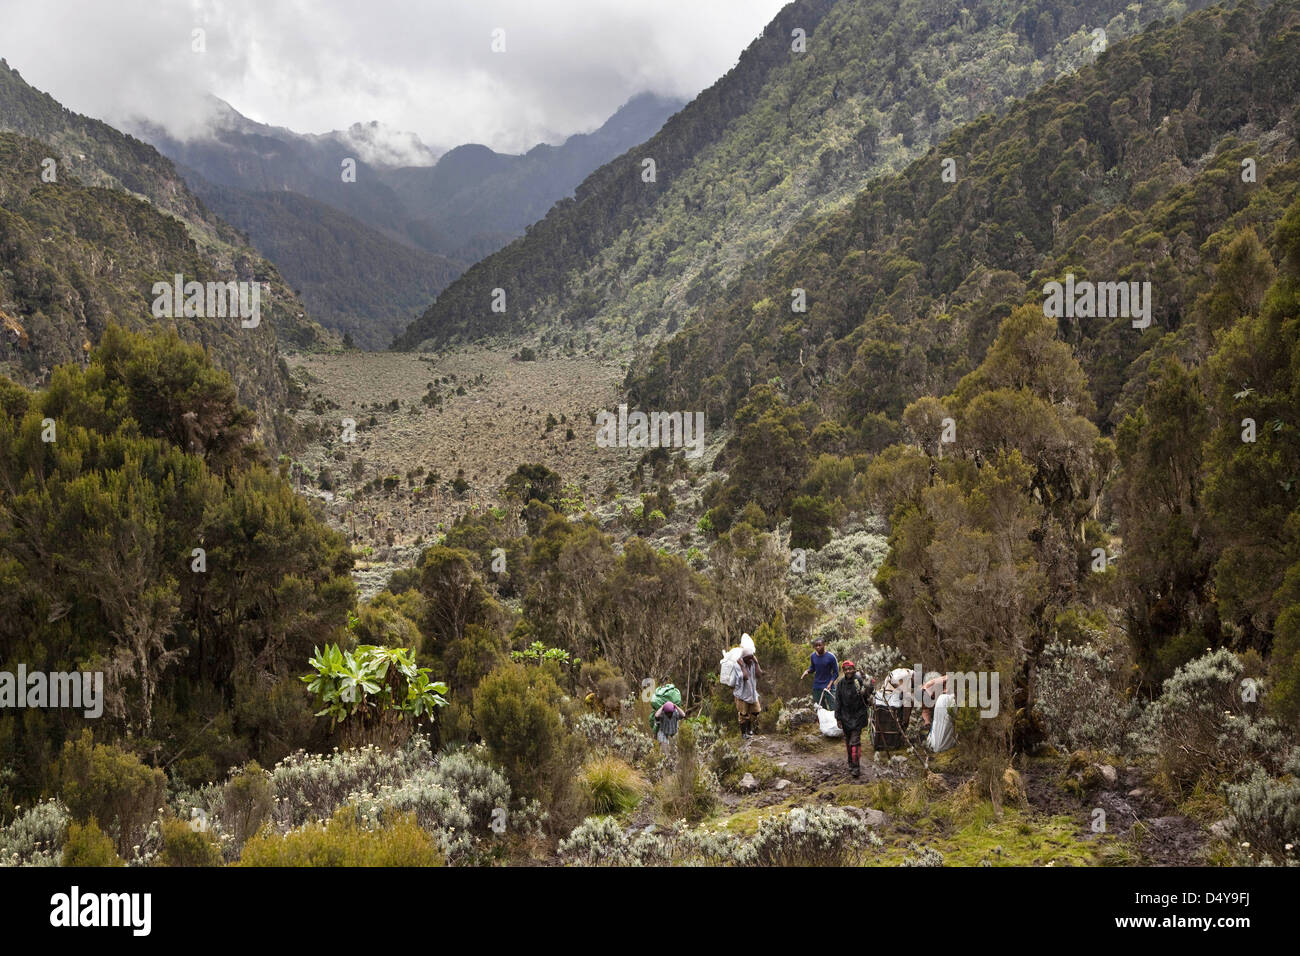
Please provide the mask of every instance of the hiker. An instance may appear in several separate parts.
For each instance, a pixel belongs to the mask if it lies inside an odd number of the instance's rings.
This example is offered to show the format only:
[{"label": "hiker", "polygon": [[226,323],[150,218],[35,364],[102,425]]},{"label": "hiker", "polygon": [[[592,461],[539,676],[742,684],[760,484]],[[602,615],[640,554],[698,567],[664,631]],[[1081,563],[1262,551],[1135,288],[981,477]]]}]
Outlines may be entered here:
[{"label": "hiker", "polygon": [[737,662],[737,671],[733,691],[742,737],[754,736],[754,726],[761,710],[757,688],[757,679],[763,674],[753,651],[746,651]]},{"label": "hiker", "polygon": [[656,735],[661,747],[662,752],[666,755],[670,752],[674,739],[678,731],[678,726],[684,715],[683,709],[671,700],[666,700],[663,704],[654,714],[654,718],[657,723],[657,731]]},{"label": "hiker", "polygon": [[854,778],[860,777],[861,733],[869,721],[870,711],[868,702],[873,686],[857,674],[854,662],[846,660],[843,665],[843,676],[836,686],[835,693],[834,711],[837,725],[844,731],[848,765]]},{"label": "hiker", "polygon": [[800,676],[800,680],[812,673],[814,678],[812,694],[815,706],[826,708],[821,697],[828,688],[833,693],[836,680],[839,675],[839,665],[835,654],[825,651],[825,641],[818,637],[814,642],[814,652],[810,656],[810,665]]},{"label": "hiker", "polygon": [[906,733],[914,702],[911,689],[913,678],[913,669],[901,667],[891,671],[881,687],[874,695],[874,721],[872,745],[878,759],[879,752],[900,749],[906,746]]},{"label": "hiker", "polygon": [[[922,685],[922,719],[927,732],[925,743],[926,747],[936,754],[955,746],[956,735],[955,728],[950,711],[956,704],[952,675],[942,675],[931,679]],[[932,701],[932,706],[925,706],[926,701]]]}]

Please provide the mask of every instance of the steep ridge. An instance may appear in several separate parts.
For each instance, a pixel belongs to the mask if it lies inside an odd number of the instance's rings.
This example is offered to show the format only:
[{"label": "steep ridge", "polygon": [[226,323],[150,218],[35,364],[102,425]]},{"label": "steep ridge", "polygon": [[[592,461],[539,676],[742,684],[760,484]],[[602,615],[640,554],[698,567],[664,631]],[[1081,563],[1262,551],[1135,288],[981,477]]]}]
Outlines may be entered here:
[{"label": "steep ridge", "polygon": [[[771,249],[800,217],[838,208],[877,175],[902,166],[958,126],[1096,58],[1097,50],[1163,15],[1183,13],[1184,3],[1144,4],[1139,8],[1108,0],[1077,5],[983,2],[961,10],[918,0],[858,3],[800,0],[784,8],[729,72],[668,122],[655,137],[592,174],[569,202],[560,203],[527,235],[464,273],[393,346],[401,349],[524,332],[561,342],[577,328],[604,329],[616,340],[628,331],[657,336],[715,304],[744,264]],[[506,312],[492,311],[496,288],[506,291]],[[654,160],[654,182],[647,182],[645,160]]]},{"label": "steep ridge", "polygon": [[[1043,303],[1043,284],[1072,272],[1079,279],[1153,283],[1150,327],[1134,330],[1128,318],[1061,319],[1061,336],[1072,345],[1091,381],[1099,421],[1118,421],[1145,387],[1145,369],[1155,354],[1203,355],[1209,339],[1188,318],[1228,240],[1246,226],[1266,238],[1296,192],[1300,169],[1296,148],[1296,110],[1300,89],[1300,9],[1294,1],[1267,6],[1216,7],[1113,46],[1097,63],[1032,95],[997,120],[988,116],[959,130],[901,173],[876,181],[843,211],[803,223],[773,253],[752,263],[721,306],[657,349],[629,378],[630,389],[648,404],[700,403],[718,417],[738,407],[753,384],[776,380],[790,403],[808,399],[865,437],[896,421],[907,403],[922,394],[943,394],[982,359],[1002,317],[1021,302]],[[804,289],[807,312],[792,311],[793,289]],[[956,183],[943,181],[943,162],[955,158]]]},{"label": "steep ridge", "polygon": [[[186,340],[202,343],[235,381],[241,401],[257,411],[271,442],[287,423],[288,378],[277,352],[281,345],[313,348],[328,344],[331,337],[313,322],[273,266],[255,252],[237,231],[214,215],[187,188],[171,162],[146,145],[98,121],[68,111],[4,65],[0,67],[0,147],[6,159],[0,167],[0,306],[6,332],[0,339],[0,359],[7,373],[28,384],[42,382],[57,363],[83,359],[110,321],[135,329],[171,326]],[[187,281],[263,283],[258,326],[243,329],[239,317],[156,319],[152,313],[154,282],[172,282],[178,273]]]}]

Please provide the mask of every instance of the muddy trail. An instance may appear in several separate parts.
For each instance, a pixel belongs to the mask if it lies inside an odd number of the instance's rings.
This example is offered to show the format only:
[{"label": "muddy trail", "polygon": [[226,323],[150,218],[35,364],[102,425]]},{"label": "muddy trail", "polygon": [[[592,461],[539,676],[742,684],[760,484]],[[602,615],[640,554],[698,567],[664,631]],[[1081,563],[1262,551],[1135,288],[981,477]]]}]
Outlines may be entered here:
[{"label": "muddy trail", "polygon": [[[1214,838],[1201,823],[1181,814],[1161,796],[1141,768],[1089,764],[1080,769],[1065,757],[1019,761],[1014,786],[1007,788],[1001,821],[990,813],[972,813],[973,774],[946,767],[944,758],[929,755],[929,767],[919,751],[874,755],[864,739],[860,778],[850,776],[842,739],[827,739],[803,726],[790,733],[772,732],[741,740],[736,744],[744,756],[758,758],[766,772],[748,775],[738,787],[721,795],[718,815],[724,827],[732,820],[783,812],[794,806],[828,801],[864,818],[885,843],[880,862],[889,866],[904,849],[918,844],[942,847],[950,865],[978,865],[954,852],[988,835],[993,864],[1190,866],[1203,865]],[[644,804],[630,822],[635,827],[654,822],[657,809]],[[1022,860],[1008,837],[1040,844]],[[879,801],[891,794],[907,796],[890,804]]]}]

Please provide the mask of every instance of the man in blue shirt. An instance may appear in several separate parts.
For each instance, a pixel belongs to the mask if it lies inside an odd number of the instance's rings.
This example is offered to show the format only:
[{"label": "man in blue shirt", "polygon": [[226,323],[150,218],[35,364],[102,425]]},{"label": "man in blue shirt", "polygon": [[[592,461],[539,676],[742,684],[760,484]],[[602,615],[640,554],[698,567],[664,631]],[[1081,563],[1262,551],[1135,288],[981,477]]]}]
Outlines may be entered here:
[{"label": "man in blue shirt", "polygon": [[810,655],[810,666],[802,673],[800,680],[812,672],[814,679],[812,695],[814,703],[822,706],[833,705],[833,698],[828,695],[825,704],[821,699],[824,690],[834,685],[839,672],[838,662],[834,654],[825,650],[825,641],[819,638],[814,641],[814,653]]}]

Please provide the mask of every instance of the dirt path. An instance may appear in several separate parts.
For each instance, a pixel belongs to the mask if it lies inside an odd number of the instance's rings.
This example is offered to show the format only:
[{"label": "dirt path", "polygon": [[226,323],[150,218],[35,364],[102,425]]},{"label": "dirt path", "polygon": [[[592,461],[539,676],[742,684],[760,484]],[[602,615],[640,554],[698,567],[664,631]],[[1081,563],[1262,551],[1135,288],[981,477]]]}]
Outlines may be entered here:
[{"label": "dirt path", "polygon": [[[1063,758],[1060,762],[1033,762],[1018,769],[1026,790],[1025,822],[1071,819],[1074,843],[1086,846],[1099,838],[1093,827],[1096,808],[1104,810],[1107,836],[1131,849],[1133,863],[1151,866],[1204,866],[1211,838],[1204,828],[1159,797],[1142,771],[1135,767],[1117,768],[1114,783],[1093,790],[1080,799],[1062,787],[1067,767]],[[728,813],[792,802],[835,801],[840,804],[846,793],[858,793],[857,785],[866,786],[883,780],[905,788],[927,775],[937,804],[964,784],[970,775],[927,768],[907,750],[875,760],[869,746],[864,747],[860,778],[852,778],[847,769],[842,740],[822,738],[806,725],[789,734],[776,732],[745,739],[739,744],[743,753],[756,755],[777,768],[780,776],[750,791],[723,794],[722,803]],[[944,833],[915,826],[912,821],[890,820],[881,834],[921,842]]]}]

